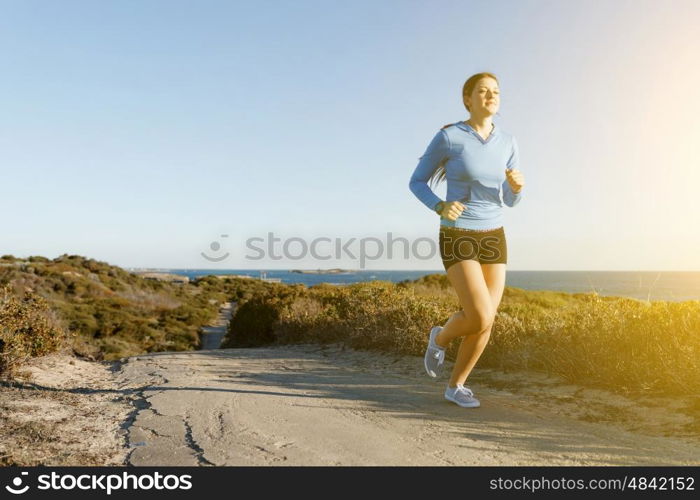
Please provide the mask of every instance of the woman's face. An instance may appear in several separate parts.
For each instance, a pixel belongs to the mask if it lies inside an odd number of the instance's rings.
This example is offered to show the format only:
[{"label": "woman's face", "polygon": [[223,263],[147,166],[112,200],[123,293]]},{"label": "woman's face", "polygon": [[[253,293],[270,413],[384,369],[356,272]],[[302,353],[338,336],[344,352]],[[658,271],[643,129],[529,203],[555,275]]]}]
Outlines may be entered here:
[{"label": "woman's face", "polygon": [[463,96],[465,107],[468,103],[470,113],[482,116],[488,116],[496,114],[499,108],[500,102],[500,92],[497,81],[490,77],[484,77],[479,80],[475,86],[471,94]]}]

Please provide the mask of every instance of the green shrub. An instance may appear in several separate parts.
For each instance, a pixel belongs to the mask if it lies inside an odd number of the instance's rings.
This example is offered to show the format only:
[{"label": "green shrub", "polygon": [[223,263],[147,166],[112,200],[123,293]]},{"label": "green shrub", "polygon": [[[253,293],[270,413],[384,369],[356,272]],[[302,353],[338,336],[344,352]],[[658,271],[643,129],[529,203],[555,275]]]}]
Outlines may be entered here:
[{"label": "green shrub", "polygon": [[50,262],[50,259],[47,258],[42,256],[30,256],[28,259],[29,262],[35,262],[46,263]]},{"label": "green shrub", "polygon": [[17,297],[10,285],[4,285],[0,291],[0,375],[5,377],[11,376],[22,363],[31,357],[41,356],[57,350],[66,341],[66,335],[60,326],[43,298],[32,291],[26,290],[21,298]]},{"label": "green shrub", "polygon": [[[221,347],[247,347],[267,344],[275,341],[274,329],[279,319],[281,310],[306,293],[306,287],[302,285],[291,285],[271,284],[275,286],[260,288],[260,293],[245,301],[245,291],[239,301],[234,317],[229,324],[229,333],[224,340]],[[251,289],[246,289],[249,293]]]}]

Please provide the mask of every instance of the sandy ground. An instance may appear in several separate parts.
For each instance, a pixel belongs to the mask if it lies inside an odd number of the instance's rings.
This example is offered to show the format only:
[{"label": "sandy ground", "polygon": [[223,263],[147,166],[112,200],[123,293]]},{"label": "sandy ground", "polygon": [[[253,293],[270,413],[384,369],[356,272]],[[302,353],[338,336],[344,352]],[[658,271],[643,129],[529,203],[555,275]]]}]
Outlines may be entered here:
[{"label": "sandy ground", "polygon": [[698,402],[658,397],[636,402],[610,393],[565,384],[554,378],[531,372],[504,373],[476,368],[467,382],[481,402],[481,408],[464,409],[442,399],[447,376],[436,381],[423,375],[422,358],[349,350],[339,346],[297,345],[247,349],[231,349],[153,354],[129,358],[125,364],[88,362],[60,355],[32,360],[29,369],[34,379],[23,387],[0,387],[0,458],[0,464],[94,465],[512,465],[700,465],[700,431],[689,405]]},{"label": "sandy ground", "polygon": [[0,387],[0,465],[119,465],[124,463],[125,425],[134,409],[125,392],[116,387],[116,364],[85,361],[67,354],[55,354],[44,357],[32,359],[22,369],[28,376],[16,379],[10,386],[5,382]]}]

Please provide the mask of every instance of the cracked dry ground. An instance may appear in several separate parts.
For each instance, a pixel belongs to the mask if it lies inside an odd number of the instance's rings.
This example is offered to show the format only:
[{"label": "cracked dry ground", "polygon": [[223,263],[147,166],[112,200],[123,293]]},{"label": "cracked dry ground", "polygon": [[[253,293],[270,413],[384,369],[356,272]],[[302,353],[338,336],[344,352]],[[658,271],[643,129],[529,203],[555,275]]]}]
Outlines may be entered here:
[{"label": "cracked dry ground", "polygon": [[[204,457],[204,451],[197,443],[193,436],[191,415],[178,404],[191,399],[186,393],[175,395],[170,391],[177,388],[169,384],[170,380],[163,375],[169,370],[152,358],[141,358],[142,364],[137,364],[139,357],[123,368],[124,373],[138,380],[146,371],[151,376],[155,375],[154,368],[160,370],[160,380],[152,386],[135,391],[136,398],[133,403],[137,410],[127,423],[127,445],[130,450],[126,463],[133,465],[216,465]],[[222,414],[217,412],[216,417],[219,421],[218,434],[223,435],[225,428]],[[208,407],[206,403],[199,409]]]},{"label": "cracked dry ground", "polygon": [[[446,376],[436,381],[425,376],[421,358],[347,349],[337,345],[293,345],[256,348],[156,353],[130,358],[124,363],[93,363],[72,360],[36,361],[33,380],[22,389],[0,388],[0,457],[9,455],[4,464],[93,465],[194,466],[250,465],[698,465],[700,453],[697,407],[692,401],[653,397],[646,402],[570,384],[533,372],[506,373],[476,368],[468,383],[483,403],[480,409],[462,409],[442,399]],[[20,426],[23,421],[34,434]]]}]

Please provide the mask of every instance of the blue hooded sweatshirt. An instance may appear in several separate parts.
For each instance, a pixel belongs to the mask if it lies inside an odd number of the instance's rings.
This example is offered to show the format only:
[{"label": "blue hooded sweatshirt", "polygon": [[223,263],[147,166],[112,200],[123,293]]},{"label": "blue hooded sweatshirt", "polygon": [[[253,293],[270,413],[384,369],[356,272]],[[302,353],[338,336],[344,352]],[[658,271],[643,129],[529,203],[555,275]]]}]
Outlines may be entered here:
[{"label": "blue hooded sweatshirt", "polygon": [[447,187],[446,201],[460,201],[466,208],[455,221],[440,216],[440,225],[468,229],[493,229],[503,226],[502,205],[515,206],[522,197],[522,190],[518,193],[513,192],[506,178],[505,169],[520,169],[518,145],[514,137],[494,122],[491,133],[485,141],[471,126],[464,122],[457,122],[438,131],[421,157],[410,179],[409,188],[424,205],[434,211],[437,203],[443,201],[429,188],[428,181],[440,164],[445,166]]}]

